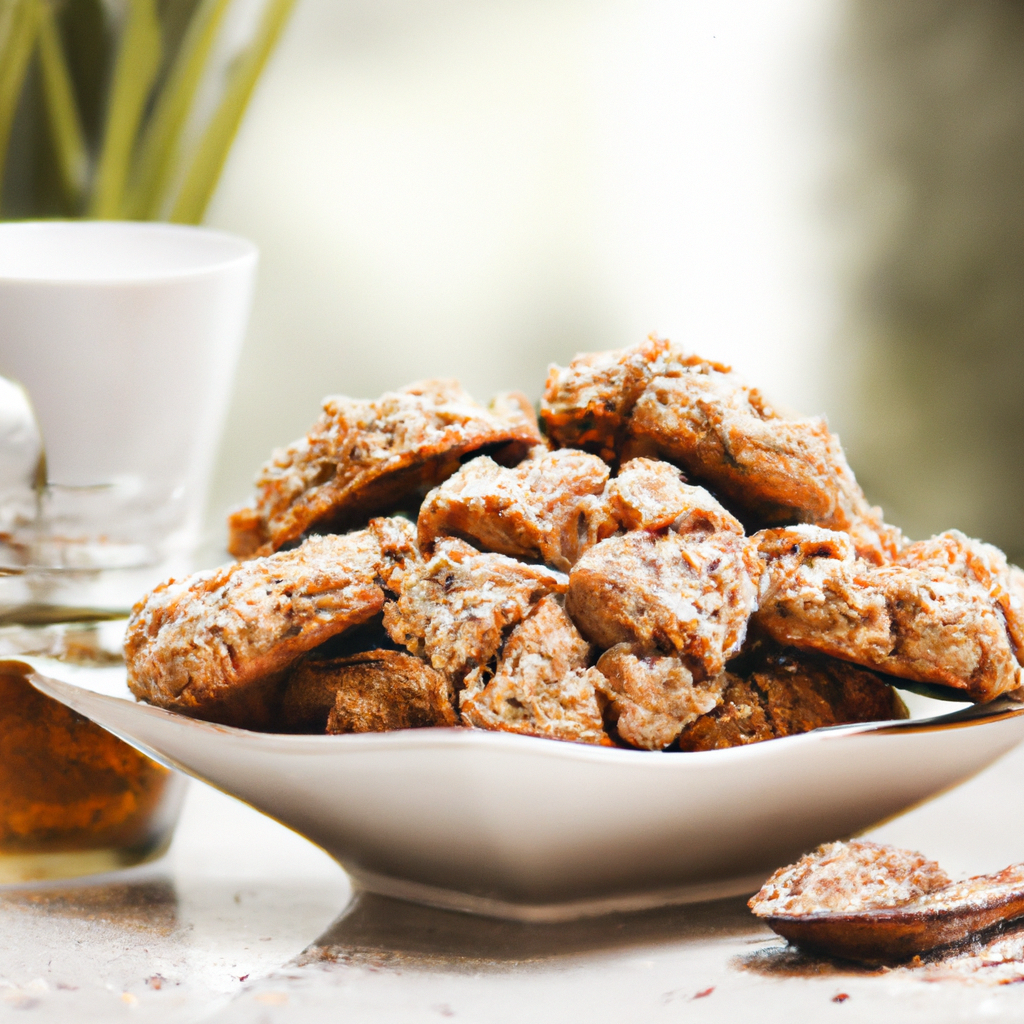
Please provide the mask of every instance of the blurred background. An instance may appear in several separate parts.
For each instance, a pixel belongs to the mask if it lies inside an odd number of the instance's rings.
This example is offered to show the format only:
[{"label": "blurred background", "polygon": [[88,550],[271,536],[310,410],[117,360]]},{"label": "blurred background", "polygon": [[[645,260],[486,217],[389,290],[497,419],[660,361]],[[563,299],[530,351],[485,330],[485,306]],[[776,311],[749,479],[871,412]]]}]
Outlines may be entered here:
[{"label": "blurred background", "polygon": [[549,361],[566,362],[578,351],[631,345],[653,330],[700,354],[731,363],[772,398],[801,412],[827,414],[869,496],[915,539],[953,526],[998,544],[1024,562],[1024,415],[1019,396],[1024,379],[1024,10],[1018,0],[774,0],[487,0],[299,0],[256,90],[206,215],[206,223],[248,236],[262,249],[261,280],[210,500],[207,562],[223,559],[223,510],[247,497],[251,478],[273,448],[305,433],[327,392],[369,397],[422,376],[458,376],[479,399],[513,386],[538,399]]}]

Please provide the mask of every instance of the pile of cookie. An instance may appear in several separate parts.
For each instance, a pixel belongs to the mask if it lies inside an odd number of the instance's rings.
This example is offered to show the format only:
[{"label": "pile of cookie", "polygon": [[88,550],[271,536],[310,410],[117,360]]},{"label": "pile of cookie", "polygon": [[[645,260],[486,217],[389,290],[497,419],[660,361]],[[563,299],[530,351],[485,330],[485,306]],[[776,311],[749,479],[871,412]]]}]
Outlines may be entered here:
[{"label": "pile of cookie", "polygon": [[368,402],[333,396],[307,437],[276,453],[258,474],[254,502],[229,517],[230,549],[238,563],[158,586],[133,609],[125,649],[131,688],[138,698],[203,719],[262,731],[339,733],[457,725],[580,742],[655,750],[703,750],[754,742],[834,724],[906,717],[892,682],[939,687],[960,699],[984,702],[1019,686],[1024,653],[1024,576],[997,549],[953,531],[913,544],[869,505],[824,419],[783,416],[726,368],[653,337],[627,350],[583,355],[549,373],[538,420],[525,396],[508,392],[482,408],[453,381],[426,381]]}]

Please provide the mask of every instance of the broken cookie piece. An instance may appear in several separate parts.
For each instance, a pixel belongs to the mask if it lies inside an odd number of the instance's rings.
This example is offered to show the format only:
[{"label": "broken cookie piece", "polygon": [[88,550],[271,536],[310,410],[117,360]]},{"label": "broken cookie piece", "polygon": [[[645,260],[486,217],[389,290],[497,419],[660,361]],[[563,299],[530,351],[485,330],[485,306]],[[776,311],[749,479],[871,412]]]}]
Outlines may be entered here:
[{"label": "broken cookie piece", "polygon": [[937,568],[978,584],[986,590],[1002,611],[1018,662],[1024,665],[1024,572],[1017,567],[1009,564],[1003,552],[991,545],[968,537],[957,530],[949,530],[930,539],[909,544],[896,559],[897,564],[920,569]]},{"label": "broken cookie piece", "polygon": [[426,492],[456,471],[463,455],[486,448],[496,454],[500,449],[513,465],[542,440],[534,421],[516,401],[501,401],[501,414],[483,409],[453,380],[431,380],[414,384],[370,402],[335,396],[324,400],[323,414],[307,436],[275,454],[257,475],[254,507],[234,512],[229,519],[229,549],[237,558],[269,553],[310,530],[325,532],[348,528],[378,513],[402,507],[404,502],[416,506]]},{"label": "broken cookie piece", "polygon": [[476,727],[555,739],[603,745],[612,745],[603,728],[602,706],[604,702],[594,686],[600,675],[587,667],[592,648],[579,634],[557,598],[549,595],[542,598],[524,620],[513,629],[500,653],[493,676],[476,675],[460,696],[460,710],[464,721]]},{"label": "broken cookie piece", "polygon": [[725,679],[724,674],[696,683],[692,674],[677,656],[646,655],[629,644],[621,643],[604,652],[597,664],[598,686],[609,701],[608,716],[623,741],[641,749],[662,750],[671,744],[688,724],[711,711],[719,703]]},{"label": "broken cookie piece", "polygon": [[315,733],[371,732],[397,729],[457,725],[452,689],[447,679],[420,660],[402,652],[383,649],[376,649],[333,658],[308,656],[300,660],[291,671],[283,691],[281,720],[284,731]]},{"label": "broken cookie piece", "polygon": [[587,551],[571,570],[565,608],[586,638],[605,650],[623,642],[649,653],[682,655],[690,671],[699,679],[713,678],[721,672],[725,662],[742,645],[749,617],[756,606],[756,581],[759,571],[755,547],[748,539],[730,532],[680,534],[670,530],[663,534],[636,531],[606,539]]},{"label": "broken cookie piece", "polygon": [[371,519],[367,528],[380,547],[380,560],[378,568],[378,580],[388,592],[396,593],[400,587],[400,582],[405,572],[416,570],[424,563],[417,543],[416,525],[409,520],[398,516],[392,517]]},{"label": "broken cookie piece", "polygon": [[274,724],[280,685],[289,667],[304,653],[381,612],[385,596],[377,581],[382,565],[381,545],[373,532],[366,530],[345,535],[312,537],[293,550],[162,583],[132,609],[124,647],[129,687],[138,699],[199,718],[247,728],[269,728]]},{"label": "broken cookie piece", "polygon": [[671,364],[685,357],[667,341],[652,336],[638,345],[615,351],[577,355],[568,367],[550,366],[541,405],[541,419],[546,433],[557,445],[584,449],[593,452],[609,462],[617,460],[633,407],[651,380],[664,373]]},{"label": "broken cookie piece", "polygon": [[997,873],[951,882],[939,865],[914,852],[858,840],[823,845],[794,864],[775,872],[749,903],[751,910],[785,939],[811,951],[870,964],[894,963],[960,942],[978,932],[1024,915],[1024,864],[1013,865]]},{"label": "broken cookie piece", "polygon": [[846,534],[809,526],[767,530],[755,536],[765,565],[756,620],[760,628],[780,644],[823,653],[905,679],[951,687],[973,701],[987,701],[1018,686],[1020,671],[1003,616],[986,590],[978,582],[921,560],[919,569],[899,564],[878,567],[858,559],[852,541]]},{"label": "broken cookie piece", "polygon": [[427,552],[439,536],[452,536],[466,539],[489,551],[543,562],[566,572],[585,549],[616,531],[617,525],[602,497],[611,470],[600,458],[578,450],[564,449],[553,452],[542,451],[513,468],[505,468],[483,455],[471,460],[449,479],[428,494],[419,512],[419,542]]},{"label": "broken cookie piece", "polygon": [[614,480],[610,481],[606,489],[607,500],[614,515],[625,530],[660,530],[671,526],[676,533],[713,532],[722,531],[743,536],[743,525],[703,488],[688,485],[680,471],[670,463],[646,458],[635,458],[623,464]]},{"label": "broken cookie piece", "polygon": [[457,685],[473,686],[498,652],[509,628],[518,624],[545,595],[564,593],[568,582],[564,574],[493,553],[481,553],[462,540],[443,538],[436,543],[434,555],[418,569],[403,574],[397,601],[386,604],[383,622],[392,640],[418,656],[426,658],[435,669],[446,674]]},{"label": "broken cookie piece", "polygon": [[687,727],[679,737],[679,750],[690,751],[720,749],[803,733],[819,728],[843,724],[908,718],[909,712],[892,686],[873,673],[838,659],[777,648],[760,642],[754,655],[740,659],[747,664],[730,669],[719,706]]}]

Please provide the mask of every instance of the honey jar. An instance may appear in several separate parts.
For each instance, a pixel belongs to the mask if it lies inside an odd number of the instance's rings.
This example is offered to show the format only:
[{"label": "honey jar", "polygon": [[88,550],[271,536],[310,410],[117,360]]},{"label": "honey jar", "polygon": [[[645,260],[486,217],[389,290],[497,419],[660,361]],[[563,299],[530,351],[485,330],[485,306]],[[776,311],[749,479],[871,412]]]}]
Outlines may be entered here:
[{"label": "honey jar", "polygon": [[[125,867],[158,857],[170,841],[184,791],[184,778],[160,765],[74,711],[34,689],[16,660],[0,661],[0,883],[69,877]],[[40,631],[30,646],[57,648],[66,660],[86,661],[98,657],[110,657],[88,642],[90,627],[66,627],[57,633]],[[0,629],[0,650],[10,651],[10,638]],[[18,647],[25,649],[23,629]]]}]

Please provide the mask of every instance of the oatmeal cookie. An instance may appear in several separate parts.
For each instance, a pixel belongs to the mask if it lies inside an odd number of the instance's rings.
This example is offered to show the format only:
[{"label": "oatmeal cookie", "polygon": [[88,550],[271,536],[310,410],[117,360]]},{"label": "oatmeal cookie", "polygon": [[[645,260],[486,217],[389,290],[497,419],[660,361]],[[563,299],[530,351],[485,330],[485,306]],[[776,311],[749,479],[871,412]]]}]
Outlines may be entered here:
[{"label": "oatmeal cookie", "polygon": [[578,450],[564,449],[552,452],[543,451],[513,468],[503,468],[485,455],[473,459],[425,498],[418,520],[420,546],[429,552],[438,536],[462,537],[489,551],[543,562],[566,572],[586,548],[615,532],[617,526],[602,496],[611,470],[600,458]]},{"label": "oatmeal cookie", "polygon": [[1024,665],[1024,572],[1016,566],[1009,565],[1003,552],[993,546],[968,537],[957,530],[950,530],[924,541],[909,544],[896,559],[897,564],[919,569],[938,568],[978,584],[986,590],[1002,611],[1018,662]]},{"label": "oatmeal cookie", "polygon": [[841,660],[760,644],[754,657],[742,668],[730,666],[720,706],[689,725],[679,737],[679,750],[689,751],[719,749],[807,732],[817,728],[842,724],[908,718],[908,711],[893,687],[873,673]]},{"label": "oatmeal cookie", "polygon": [[301,655],[338,634],[379,614],[386,598],[378,580],[382,565],[381,545],[372,530],[343,535],[310,538],[296,549],[162,583],[133,608],[124,645],[129,687],[139,699],[195,717],[248,728],[268,728],[275,722],[280,684],[289,667]]},{"label": "oatmeal cookie", "polygon": [[598,687],[608,700],[608,716],[622,740],[640,749],[661,750],[670,745],[688,724],[713,710],[720,701],[725,678],[723,674],[697,683],[679,657],[644,654],[643,647],[620,643],[604,653],[597,663]]},{"label": "oatmeal cookie", "polygon": [[367,529],[380,546],[380,559],[377,578],[388,593],[397,593],[404,573],[411,570],[415,571],[423,562],[417,542],[417,532],[415,524],[407,519],[397,516],[370,519]]},{"label": "oatmeal cookie", "polygon": [[392,640],[417,656],[426,658],[435,669],[472,690],[485,677],[509,630],[523,620],[544,595],[564,593],[568,582],[564,574],[493,553],[482,553],[459,539],[443,538],[436,542],[433,556],[418,569],[403,574],[397,601],[389,602],[384,609],[384,624]]},{"label": "oatmeal cookie", "polygon": [[489,680],[480,676],[459,695],[462,719],[475,727],[599,745],[612,745],[603,727],[602,698],[594,686],[599,677],[595,670],[587,668],[592,648],[581,636],[565,612],[558,598],[547,594],[511,632],[500,653],[493,676]]},{"label": "oatmeal cookie", "polygon": [[637,401],[629,421],[629,433],[712,488],[749,520],[759,524],[807,522],[850,533],[862,557],[881,564],[893,556],[901,544],[899,532],[883,523],[881,509],[870,507],[846,460],[838,439],[821,418],[791,419],[780,415],[756,389],[746,387],[728,368],[694,359],[672,367],[671,374],[652,381]]},{"label": "oatmeal cookie", "polygon": [[568,367],[550,366],[541,405],[541,420],[548,437],[558,445],[586,449],[611,462],[618,458],[633,407],[652,379],[665,373],[668,367],[686,357],[667,341],[653,336],[638,345],[615,351],[577,355]]},{"label": "oatmeal cookie", "polygon": [[566,609],[585,637],[605,650],[621,643],[637,645],[647,654],[676,654],[681,656],[697,679],[713,678],[723,670],[725,660],[738,650],[745,636],[748,618],[756,606],[756,585],[760,569],[754,543],[732,532],[680,534],[670,530],[663,534],[636,531],[606,539],[587,551],[570,572]]},{"label": "oatmeal cookie", "polygon": [[740,522],[703,488],[687,484],[683,475],[676,467],[667,462],[645,458],[635,458],[623,464],[615,478],[608,483],[606,493],[610,509],[624,530],[658,530],[668,527],[681,534],[722,531],[742,536],[744,531]]},{"label": "oatmeal cookie", "polygon": [[631,349],[577,356],[568,367],[551,367],[541,409],[541,419],[549,436],[558,445],[587,448],[609,461],[650,455],[677,463],[695,482],[706,484],[748,521],[759,526],[804,521],[851,533],[862,556],[881,565],[895,555],[903,545],[901,532],[883,522],[881,510],[869,505],[847,463],[838,440],[822,418],[792,418],[781,414],[755,389],[747,387],[724,365],[682,352],[666,341],[652,337]]},{"label": "oatmeal cookie", "polygon": [[963,692],[965,699],[984,702],[1019,685],[1019,669],[1005,622],[990,594],[976,581],[921,560],[916,567],[899,564],[877,567],[857,558],[853,543],[846,534],[810,526],[766,530],[756,536],[765,565],[756,617],[759,627],[780,644],[817,651],[906,679],[946,686]]},{"label": "oatmeal cookie", "polygon": [[386,649],[373,649],[336,657],[318,657],[316,651],[302,658],[292,668],[283,691],[281,720],[284,731],[312,733],[370,732],[457,724],[450,682],[419,659],[405,653]]},{"label": "oatmeal cookie", "polygon": [[237,511],[229,517],[229,549],[237,558],[269,553],[311,529],[327,532],[354,526],[377,513],[417,503],[428,490],[456,471],[463,455],[484,449],[514,464],[542,440],[535,423],[518,402],[504,397],[499,404],[500,414],[481,408],[454,380],[429,380],[386,394],[373,402],[333,396],[324,401],[323,414],[306,437],[276,453],[257,475],[254,507]]}]

